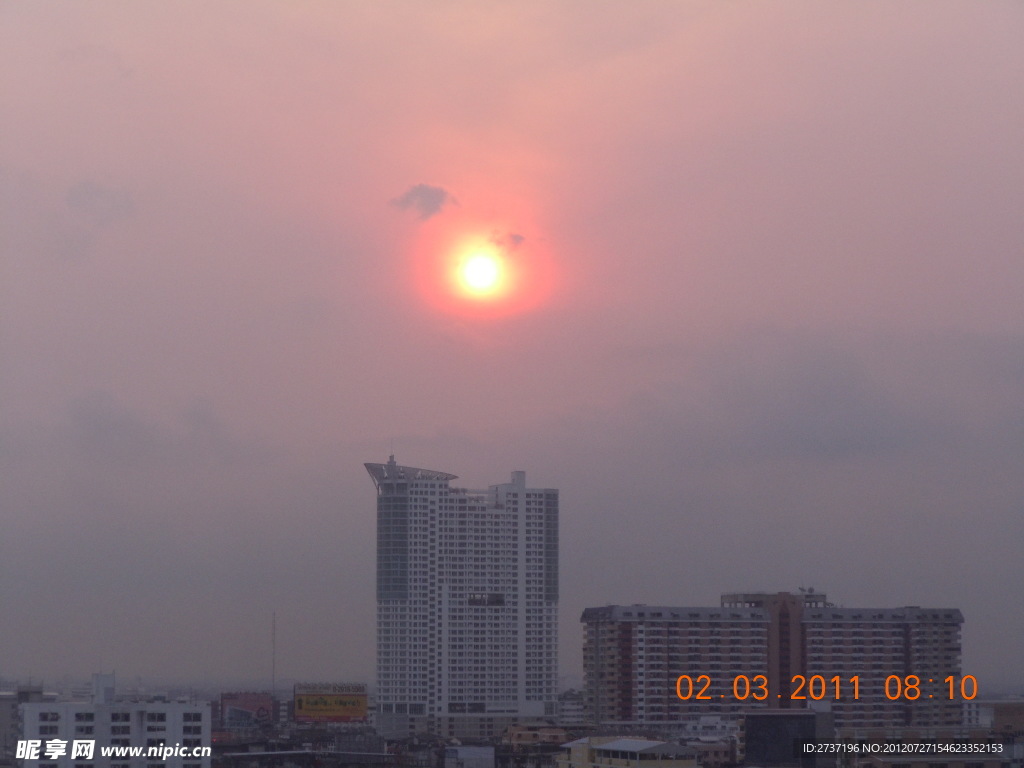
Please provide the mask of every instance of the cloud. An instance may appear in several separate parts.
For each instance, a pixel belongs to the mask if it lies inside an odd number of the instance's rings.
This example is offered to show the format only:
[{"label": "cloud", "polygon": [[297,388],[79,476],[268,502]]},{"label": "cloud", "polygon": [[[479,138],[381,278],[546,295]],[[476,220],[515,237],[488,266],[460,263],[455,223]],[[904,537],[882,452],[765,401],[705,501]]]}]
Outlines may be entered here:
[{"label": "cloud", "polygon": [[404,210],[415,209],[421,220],[426,220],[440,213],[446,204],[458,205],[457,201],[448,191],[441,187],[424,184],[416,184],[408,189],[403,195],[391,201],[391,204]]},{"label": "cloud", "polygon": [[500,233],[496,232],[492,234],[490,239],[492,243],[507,251],[514,251],[524,242],[526,238],[519,234],[510,232],[508,233]]}]

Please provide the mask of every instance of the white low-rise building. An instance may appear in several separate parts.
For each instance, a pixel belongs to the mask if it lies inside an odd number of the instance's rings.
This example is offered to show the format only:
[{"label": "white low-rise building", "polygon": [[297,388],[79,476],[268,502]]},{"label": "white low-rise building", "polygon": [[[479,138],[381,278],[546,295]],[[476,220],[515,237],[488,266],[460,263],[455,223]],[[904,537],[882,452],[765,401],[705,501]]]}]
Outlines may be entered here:
[{"label": "white low-rise building", "polygon": [[113,675],[96,675],[94,679],[93,697],[88,701],[57,701],[20,704],[22,731],[16,755],[21,768],[42,768],[49,765],[58,768],[210,768],[211,715],[209,702],[183,700],[116,698],[113,694]]}]

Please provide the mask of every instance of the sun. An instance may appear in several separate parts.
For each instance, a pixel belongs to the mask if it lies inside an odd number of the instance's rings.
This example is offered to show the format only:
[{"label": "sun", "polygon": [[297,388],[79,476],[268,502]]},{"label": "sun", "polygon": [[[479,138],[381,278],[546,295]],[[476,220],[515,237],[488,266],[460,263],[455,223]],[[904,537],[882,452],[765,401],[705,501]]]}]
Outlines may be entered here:
[{"label": "sun", "polygon": [[478,251],[470,254],[460,263],[457,269],[457,278],[460,286],[465,294],[473,298],[482,299],[493,297],[501,292],[505,276],[505,266],[500,255],[494,252]]},{"label": "sun", "polygon": [[542,240],[494,225],[488,227],[463,225],[440,228],[426,233],[413,252],[412,275],[416,285],[430,305],[446,313],[476,320],[487,320],[507,317],[536,309],[545,303],[551,295],[555,274],[548,251]]}]

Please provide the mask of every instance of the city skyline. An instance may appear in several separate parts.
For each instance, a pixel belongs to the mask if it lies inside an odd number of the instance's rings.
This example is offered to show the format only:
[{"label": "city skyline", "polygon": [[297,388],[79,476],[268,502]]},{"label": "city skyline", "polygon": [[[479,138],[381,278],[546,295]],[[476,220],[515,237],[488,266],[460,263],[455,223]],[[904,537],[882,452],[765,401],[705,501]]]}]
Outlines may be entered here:
[{"label": "city skyline", "polygon": [[486,487],[513,468],[560,493],[560,667],[569,680],[582,676],[581,610],[602,604],[713,605],[722,592],[822,590],[844,606],[951,605],[964,612],[962,673],[978,677],[982,694],[1024,690],[1021,543],[1024,539],[1024,319],[1021,312],[1024,168],[1020,3],[914,2],[896,4],[542,3],[489,6],[455,1],[433,4],[366,3],[4,4],[0,10],[0,549],[0,679],[57,679],[115,670],[121,680],[238,681],[270,678],[272,616],[276,616],[277,679],[372,681],[375,651],[375,521],[363,462],[395,453],[406,466],[454,468],[465,487]]}]

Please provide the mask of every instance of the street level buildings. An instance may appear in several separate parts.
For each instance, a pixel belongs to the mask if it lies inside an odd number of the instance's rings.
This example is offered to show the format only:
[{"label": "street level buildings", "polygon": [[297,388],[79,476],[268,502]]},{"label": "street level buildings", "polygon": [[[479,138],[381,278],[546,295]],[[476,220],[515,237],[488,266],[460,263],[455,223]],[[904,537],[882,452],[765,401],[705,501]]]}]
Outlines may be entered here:
[{"label": "street level buildings", "polygon": [[555,488],[527,488],[524,471],[512,472],[511,481],[478,491],[452,487],[455,474],[400,465],[391,456],[387,463],[365,464],[377,490],[377,681],[375,722],[381,735],[397,737],[423,732],[462,738],[493,738],[511,723],[556,715],[557,645],[559,494]]},{"label": "street level buildings", "polygon": [[806,590],[799,593],[740,593],[723,595],[720,607],[612,606],[585,609],[581,620],[585,624],[584,663],[587,714],[592,721],[606,725],[670,727],[710,713],[731,716],[753,709],[802,709],[810,705],[831,710],[837,728],[954,727],[962,723],[960,627],[964,618],[959,610],[950,608],[840,608],[830,603],[825,595]]}]

